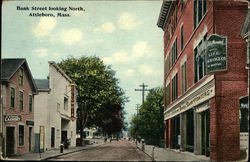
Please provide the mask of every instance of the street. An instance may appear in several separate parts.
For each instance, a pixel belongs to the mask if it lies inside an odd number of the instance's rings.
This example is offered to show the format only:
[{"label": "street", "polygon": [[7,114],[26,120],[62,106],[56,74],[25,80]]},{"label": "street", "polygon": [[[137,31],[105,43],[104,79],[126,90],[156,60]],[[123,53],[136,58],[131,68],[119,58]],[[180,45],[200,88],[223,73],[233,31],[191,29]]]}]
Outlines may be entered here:
[{"label": "street", "polygon": [[92,148],[85,150],[61,156],[60,156],[56,158],[48,159],[51,161],[65,161],[63,160],[72,161],[151,161],[151,158],[144,153],[135,146],[132,142],[124,140],[119,140],[121,141],[112,141],[111,143],[107,142],[107,143],[98,147]]}]

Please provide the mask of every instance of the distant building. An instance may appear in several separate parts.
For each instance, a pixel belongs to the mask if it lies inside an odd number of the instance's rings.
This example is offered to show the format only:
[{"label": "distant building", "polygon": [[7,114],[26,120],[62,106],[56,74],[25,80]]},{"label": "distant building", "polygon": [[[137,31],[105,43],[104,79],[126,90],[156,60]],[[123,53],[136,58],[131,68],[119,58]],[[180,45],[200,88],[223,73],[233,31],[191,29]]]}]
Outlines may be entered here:
[{"label": "distant building", "polygon": [[227,161],[238,160],[240,157],[240,131],[247,131],[246,117],[240,113],[240,107],[246,107],[247,97],[248,78],[246,66],[246,42],[239,34],[247,13],[249,4],[247,0],[231,1],[195,0],[190,1],[184,0],[175,0],[171,1],[163,1],[157,25],[164,30],[164,86],[165,90],[164,97],[164,118],[166,126],[165,129],[165,146],[169,148],[192,152],[197,155],[209,156],[211,160],[220,161]]},{"label": "distant building", "polygon": [[35,122],[36,150],[41,152],[55,148],[59,148],[60,144],[65,142],[65,140],[69,140],[69,147],[73,147],[76,146],[76,111],[77,107],[76,96],[76,86],[74,82],[69,78],[55,62],[49,62],[49,75],[48,79],[35,79],[39,94],[35,98],[35,109],[34,113],[35,117]]},{"label": "distant building", "polygon": [[26,59],[2,59],[2,67],[1,82],[2,80],[1,89],[2,97],[1,120],[1,130],[3,134],[4,140],[3,146],[4,150],[3,155],[8,156],[16,154],[22,154],[34,151],[34,95],[38,93],[31,73]]}]

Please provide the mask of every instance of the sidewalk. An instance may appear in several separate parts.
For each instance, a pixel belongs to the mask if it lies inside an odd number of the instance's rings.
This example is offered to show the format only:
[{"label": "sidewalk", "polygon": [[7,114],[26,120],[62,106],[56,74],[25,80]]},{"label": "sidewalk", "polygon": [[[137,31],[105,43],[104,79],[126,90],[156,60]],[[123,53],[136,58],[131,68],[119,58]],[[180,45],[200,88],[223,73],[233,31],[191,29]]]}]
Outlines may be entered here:
[{"label": "sidewalk", "polygon": [[[91,145],[80,146],[74,147],[70,147],[69,149],[63,150],[63,153],[60,153],[60,149],[54,149],[49,151],[45,151],[45,152],[38,154],[40,153],[29,153],[15,156],[7,158],[2,159],[8,161],[41,161],[56,157],[63,155],[64,155],[75,152],[88,149],[93,147],[97,147],[101,145],[105,144],[103,140],[96,140],[96,143],[94,143]],[[95,141],[95,139],[92,140]]]},{"label": "sidewalk", "polygon": [[[144,153],[145,153],[153,159],[151,160],[158,161],[204,161],[202,162],[210,161],[209,157],[207,157],[200,155],[194,155],[193,153],[185,152],[181,152],[165,148],[163,148],[155,147],[152,145],[145,145],[145,148]],[[137,146],[140,150],[142,147],[141,143],[138,143]],[[152,148],[154,147],[154,149]]]}]

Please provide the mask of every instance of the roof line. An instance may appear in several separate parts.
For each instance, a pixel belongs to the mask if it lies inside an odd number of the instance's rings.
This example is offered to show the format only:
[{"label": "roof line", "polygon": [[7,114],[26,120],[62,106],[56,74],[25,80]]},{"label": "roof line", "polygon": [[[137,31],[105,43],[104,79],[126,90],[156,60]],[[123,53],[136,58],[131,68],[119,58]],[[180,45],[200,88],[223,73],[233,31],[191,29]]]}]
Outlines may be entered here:
[{"label": "roof line", "polygon": [[48,63],[56,68],[68,81],[74,84],[74,82],[62,69],[53,61],[49,61]]}]

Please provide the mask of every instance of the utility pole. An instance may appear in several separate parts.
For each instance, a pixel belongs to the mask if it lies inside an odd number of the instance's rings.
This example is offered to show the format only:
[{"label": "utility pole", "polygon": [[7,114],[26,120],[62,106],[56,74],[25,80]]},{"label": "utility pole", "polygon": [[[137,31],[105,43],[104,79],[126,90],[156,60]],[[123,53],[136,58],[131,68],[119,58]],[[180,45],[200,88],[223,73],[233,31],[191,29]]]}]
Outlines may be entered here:
[{"label": "utility pole", "polygon": [[142,87],[142,89],[135,89],[135,91],[142,91],[142,106],[144,103],[144,97],[145,91],[151,91],[148,89],[144,89],[149,86],[147,84],[146,86],[143,82],[143,84],[138,86]]}]

